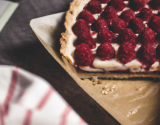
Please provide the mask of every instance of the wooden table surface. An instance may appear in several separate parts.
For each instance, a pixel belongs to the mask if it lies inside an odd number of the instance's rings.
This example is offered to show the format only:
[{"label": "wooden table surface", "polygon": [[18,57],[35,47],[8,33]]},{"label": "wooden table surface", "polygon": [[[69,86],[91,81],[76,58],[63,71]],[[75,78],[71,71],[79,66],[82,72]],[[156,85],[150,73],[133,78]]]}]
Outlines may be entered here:
[{"label": "wooden table surface", "polygon": [[11,18],[0,34],[0,64],[17,66],[40,76],[48,81],[64,98],[75,110],[86,122],[92,125],[119,125],[119,123],[109,114],[91,98],[79,87],[76,83],[65,71],[52,57],[41,44],[31,29],[29,25],[30,20],[34,18],[41,17],[46,15],[53,14],[59,12],[66,11],[69,7],[69,5],[72,0],[11,0],[19,3],[20,5]]}]

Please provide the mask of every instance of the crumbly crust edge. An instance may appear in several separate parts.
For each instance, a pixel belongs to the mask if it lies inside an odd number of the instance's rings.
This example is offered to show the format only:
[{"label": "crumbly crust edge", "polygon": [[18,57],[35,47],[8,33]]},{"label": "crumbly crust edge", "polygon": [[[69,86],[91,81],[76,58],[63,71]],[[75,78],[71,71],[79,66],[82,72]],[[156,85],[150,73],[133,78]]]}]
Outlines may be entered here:
[{"label": "crumbly crust edge", "polygon": [[70,61],[69,57],[67,57],[69,47],[68,49],[68,45],[70,38],[72,35],[73,34],[72,29],[73,24],[76,22],[76,19],[79,13],[80,12],[81,12],[83,8],[90,0],[74,0],[74,1],[70,3],[70,7],[68,11],[66,12],[65,21],[64,25],[66,30],[65,32],[60,35],[62,35],[62,39],[61,37],[60,42],[61,46],[60,53],[64,56]]}]

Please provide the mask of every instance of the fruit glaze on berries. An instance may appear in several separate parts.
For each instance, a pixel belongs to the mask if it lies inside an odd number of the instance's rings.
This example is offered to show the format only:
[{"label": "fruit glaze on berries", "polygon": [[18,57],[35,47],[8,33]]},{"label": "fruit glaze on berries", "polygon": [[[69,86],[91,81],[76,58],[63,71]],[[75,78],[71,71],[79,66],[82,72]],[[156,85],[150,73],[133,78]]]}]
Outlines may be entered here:
[{"label": "fruit glaze on berries", "polygon": [[136,72],[147,72],[160,71],[159,61],[160,57],[160,49],[159,45],[160,35],[160,0],[125,0],[127,1],[119,0],[89,0],[86,4],[79,7],[77,12],[72,14],[76,16],[75,21],[72,25],[72,32],[73,32],[71,42],[74,45],[70,45],[70,53],[67,55],[71,63],[78,68],[84,71],[91,72],[119,71]]}]

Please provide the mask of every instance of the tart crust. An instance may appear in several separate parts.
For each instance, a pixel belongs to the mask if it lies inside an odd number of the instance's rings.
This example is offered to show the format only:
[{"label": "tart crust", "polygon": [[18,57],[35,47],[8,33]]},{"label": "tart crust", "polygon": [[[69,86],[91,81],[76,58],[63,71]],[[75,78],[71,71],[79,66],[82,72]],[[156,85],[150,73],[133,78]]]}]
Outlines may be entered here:
[{"label": "tart crust", "polygon": [[78,15],[83,9],[83,7],[91,0],[74,0],[70,5],[70,7],[68,11],[66,12],[65,21],[64,25],[66,30],[65,33],[60,34],[62,35],[62,39],[61,37],[60,42],[61,46],[60,53],[64,56],[71,62],[70,58],[67,56],[69,51],[68,49],[70,48],[68,47],[69,45],[70,38],[73,34],[72,27],[76,21],[76,19]]},{"label": "tart crust", "polygon": [[[72,30],[72,26],[75,24],[78,14],[82,11],[84,7],[90,0],[74,0],[70,5],[70,7],[68,11],[66,12],[65,21],[64,25],[66,30],[65,32],[61,34],[62,36],[62,38],[60,40],[61,47],[60,52],[62,55],[62,59],[64,60],[65,64],[69,66],[70,67],[75,67],[71,64],[73,64],[73,62],[68,55],[70,47],[69,49],[69,46],[71,41],[71,37],[74,36],[75,36]],[[119,73],[114,73],[106,72],[102,73],[96,72],[98,73],[88,72],[77,72],[78,76],[81,78],[93,78],[91,77],[96,76],[98,78],[116,78],[120,79],[137,78],[160,78],[160,73],[159,71],[155,71],[153,72],[135,73],[134,72],[126,73],[121,72]],[[74,69],[72,68],[71,68],[72,70]],[[75,72],[75,71],[76,70],[72,71]]]}]

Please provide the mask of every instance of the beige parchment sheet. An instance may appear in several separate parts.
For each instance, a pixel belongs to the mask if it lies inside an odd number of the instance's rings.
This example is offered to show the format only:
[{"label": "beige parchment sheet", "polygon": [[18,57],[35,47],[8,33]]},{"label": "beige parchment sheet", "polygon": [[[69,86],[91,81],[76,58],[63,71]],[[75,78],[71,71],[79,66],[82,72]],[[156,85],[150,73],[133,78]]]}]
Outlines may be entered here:
[{"label": "beige parchment sheet", "polygon": [[64,31],[63,26],[64,12],[55,14],[35,19],[31,20],[30,25],[33,30],[40,41],[46,49],[55,59],[69,74],[85,92],[89,95],[100,105],[116,119],[120,124],[125,125],[160,125],[160,119],[159,121],[160,115],[160,81],[156,80],[144,80],[139,79],[125,80],[116,80],[94,79],[91,80],[87,79],[81,79],[72,67],[65,64],[69,62],[64,58],[64,62],[59,52],[60,45],[59,44],[60,33]]}]

